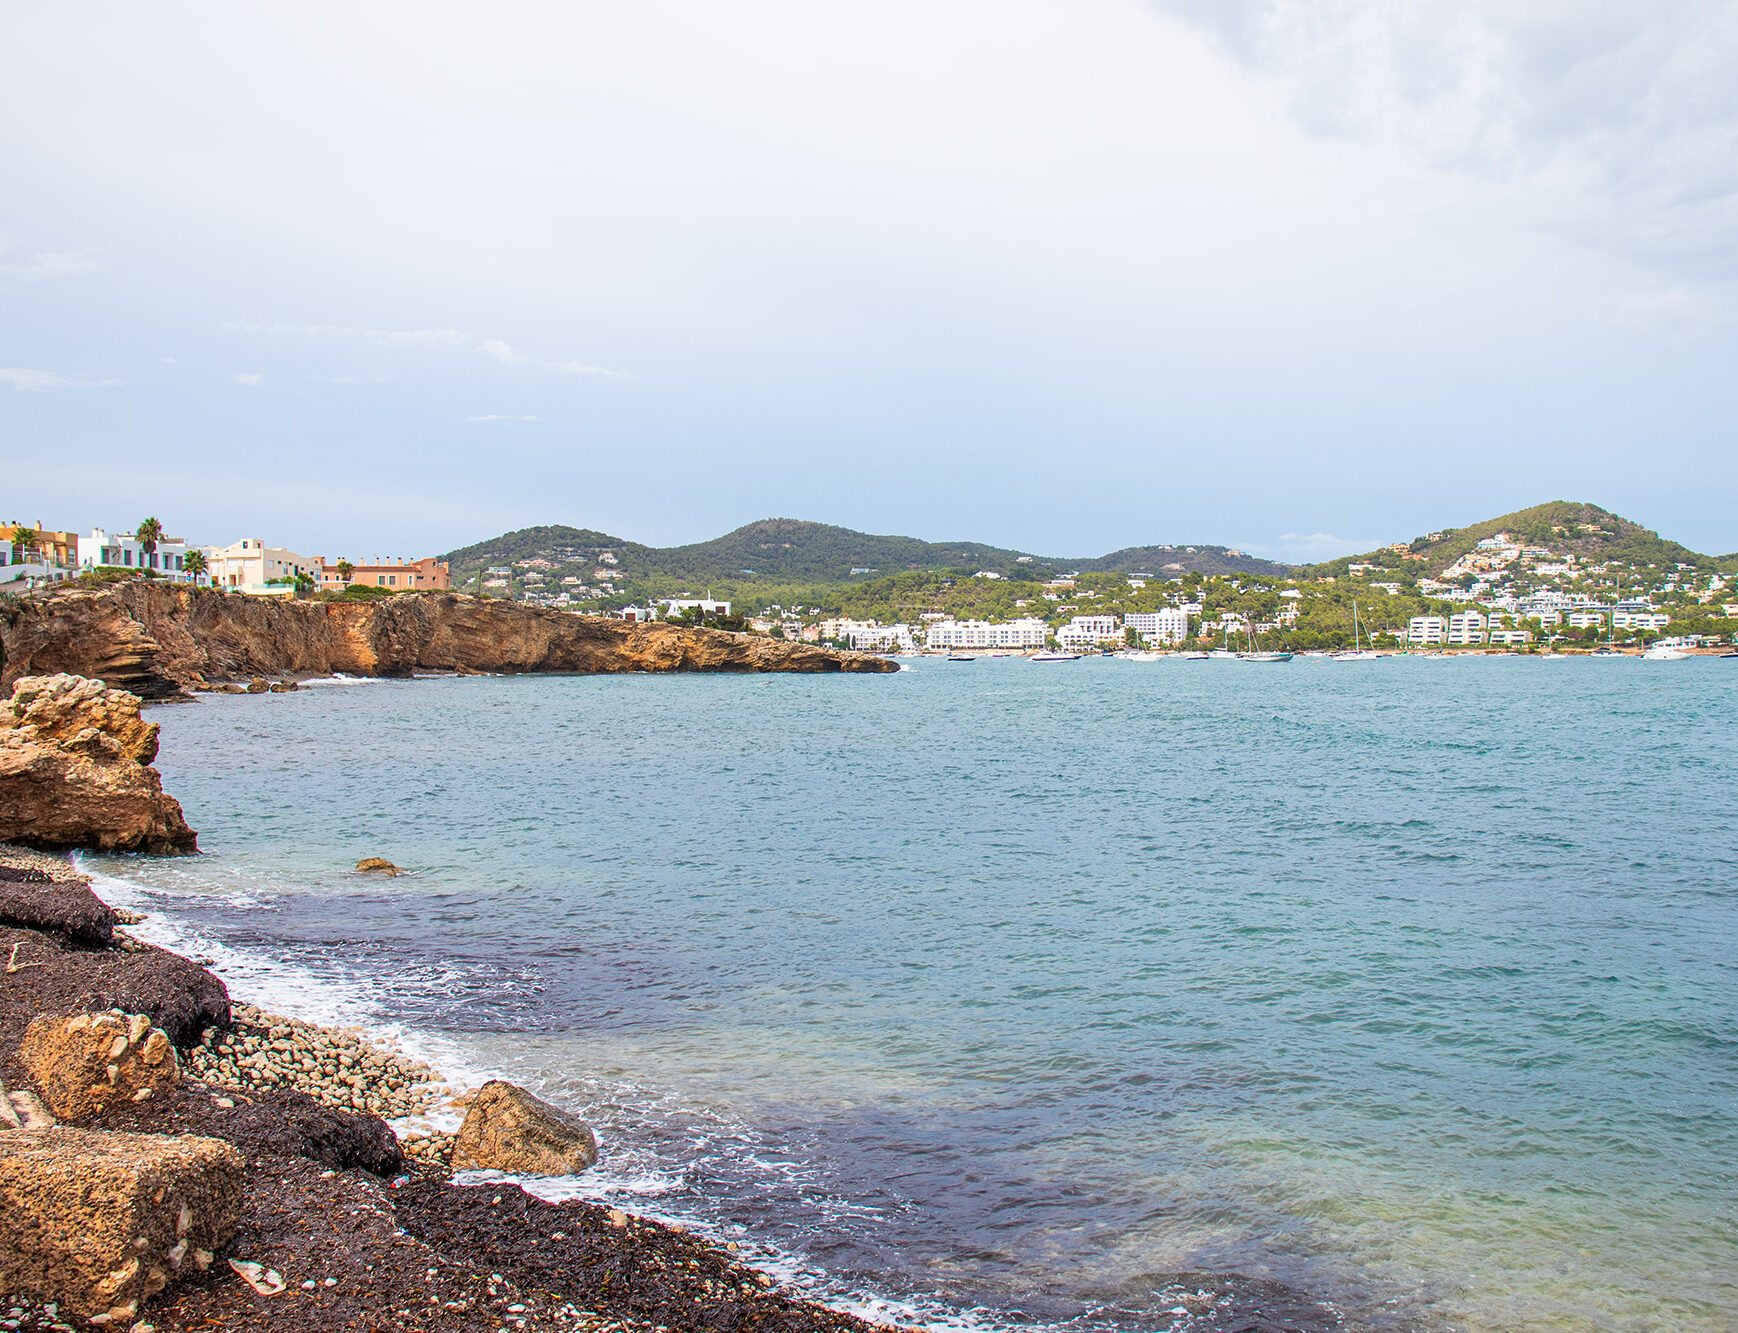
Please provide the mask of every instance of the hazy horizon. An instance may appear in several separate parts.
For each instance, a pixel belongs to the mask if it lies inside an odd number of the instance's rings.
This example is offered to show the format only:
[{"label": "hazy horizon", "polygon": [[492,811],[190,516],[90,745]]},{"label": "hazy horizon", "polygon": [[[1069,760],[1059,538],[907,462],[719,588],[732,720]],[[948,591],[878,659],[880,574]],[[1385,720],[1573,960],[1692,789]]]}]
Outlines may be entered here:
[{"label": "hazy horizon", "polygon": [[1282,0],[890,3],[865,12],[756,0],[729,9],[655,1],[635,7],[377,5],[360,12],[193,3],[170,11],[13,5],[0,62],[0,381],[6,519],[124,528],[151,511],[177,532],[222,544],[248,534],[305,551],[442,552],[522,527],[564,521],[662,547],[697,542],[776,513],[867,531],[1075,554],[1204,541],[1287,562],[1323,559],[1560,498],[1585,498],[1710,555],[1736,550],[1738,390],[1738,2],[1612,0],[1541,14],[1494,3],[1332,1],[1305,11]]}]

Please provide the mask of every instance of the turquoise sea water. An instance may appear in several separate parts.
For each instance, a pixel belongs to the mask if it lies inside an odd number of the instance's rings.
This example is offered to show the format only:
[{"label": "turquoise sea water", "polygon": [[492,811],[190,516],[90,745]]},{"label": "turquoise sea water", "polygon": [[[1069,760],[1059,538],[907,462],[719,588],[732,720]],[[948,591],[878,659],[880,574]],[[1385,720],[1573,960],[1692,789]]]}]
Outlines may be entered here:
[{"label": "turquoise sea water", "polygon": [[[1400,658],[1368,663],[919,662],[897,676],[521,678],[373,682],[164,708],[161,768],[207,851],[194,862],[91,861],[141,886],[156,915],[223,955],[243,996],[284,969],[379,1021],[411,1025],[478,1069],[499,1069],[594,1118],[608,1156],[587,1190],[697,1221],[775,1251],[820,1288],[977,1323],[1156,1329],[1239,1325],[1177,1312],[1178,1275],[1227,1274],[1298,1327],[1440,1330],[1732,1330],[1738,1321],[1738,662]],[[419,872],[395,881],[362,880],[347,868],[377,853]]]}]

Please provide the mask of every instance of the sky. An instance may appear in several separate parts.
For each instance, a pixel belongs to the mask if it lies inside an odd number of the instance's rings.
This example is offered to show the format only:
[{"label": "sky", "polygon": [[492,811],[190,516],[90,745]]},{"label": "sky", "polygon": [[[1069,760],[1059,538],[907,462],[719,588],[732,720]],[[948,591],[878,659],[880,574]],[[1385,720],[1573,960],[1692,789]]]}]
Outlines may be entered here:
[{"label": "sky", "polygon": [[703,540],[765,516],[1083,557],[1138,543],[1215,542],[1286,560],[1322,559],[1555,498],[1594,501],[1711,554],[1738,548],[1738,0],[917,0],[688,3],[79,4],[9,0],[0,25],[0,519],[125,529],[151,512],[175,535],[214,544],[250,536],[328,558],[433,554],[533,523],[570,523],[661,546]]}]

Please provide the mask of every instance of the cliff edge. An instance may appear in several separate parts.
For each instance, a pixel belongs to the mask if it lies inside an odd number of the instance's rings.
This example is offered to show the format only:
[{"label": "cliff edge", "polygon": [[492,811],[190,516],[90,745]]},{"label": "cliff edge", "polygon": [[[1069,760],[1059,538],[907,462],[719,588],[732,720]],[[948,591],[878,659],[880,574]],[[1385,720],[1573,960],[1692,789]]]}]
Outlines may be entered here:
[{"label": "cliff edge", "polygon": [[0,689],[23,676],[68,673],[89,676],[148,700],[175,697],[189,686],[263,676],[344,674],[404,677],[418,670],[508,673],[717,672],[878,672],[898,669],[885,658],[718,630],[626,622],[444,592],[409,592],[369,602],[274,600],[140,580],[97,589],[62,588],[8,601],[0,611]]}]

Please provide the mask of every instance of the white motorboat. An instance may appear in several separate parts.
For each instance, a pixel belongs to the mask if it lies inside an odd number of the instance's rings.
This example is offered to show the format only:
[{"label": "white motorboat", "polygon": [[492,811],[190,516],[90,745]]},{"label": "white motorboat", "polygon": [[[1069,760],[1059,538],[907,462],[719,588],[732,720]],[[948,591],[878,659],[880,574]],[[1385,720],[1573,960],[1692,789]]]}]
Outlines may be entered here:
[{"label": "white motorboat", "polygon": [[1686,659],[1692,655],[1678,647],[1656,643],[1645,650],[1641,656],[1644,661],[1677,661]]},{"label": "white motorboat", "polygon": [[1046,650],[1031,655],[1028,660],[1034,662],[1060,662],[1080,660],[1082,654]]}]

